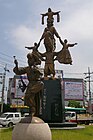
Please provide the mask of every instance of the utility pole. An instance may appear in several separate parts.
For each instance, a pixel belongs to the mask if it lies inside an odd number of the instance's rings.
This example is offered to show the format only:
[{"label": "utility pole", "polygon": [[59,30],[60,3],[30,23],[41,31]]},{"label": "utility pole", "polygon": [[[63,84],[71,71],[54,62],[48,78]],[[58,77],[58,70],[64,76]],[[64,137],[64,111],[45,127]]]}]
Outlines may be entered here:
[{"label": "utility pole", "polygon": [[5,84],[6,72],[6,71],[9,72],[8,68],[7,70],[7,65],[5,65],[3,76],[2,83],[2,94],[1,107],[1,113],[3,113],[3,109],[4,99],[4,94]]},{"label": "utility pole", "polygon": [[90,82],[91,74],[93,74],[93,72],[90,72],[90,68],[88,66],[88,73],[84,73],[89,75],[84,79],[87,79],[88,77],[88,86],[89,98],[89,113],[92,114],[92,110],[91,97],[91,89],[90,84],[91,80]]}]

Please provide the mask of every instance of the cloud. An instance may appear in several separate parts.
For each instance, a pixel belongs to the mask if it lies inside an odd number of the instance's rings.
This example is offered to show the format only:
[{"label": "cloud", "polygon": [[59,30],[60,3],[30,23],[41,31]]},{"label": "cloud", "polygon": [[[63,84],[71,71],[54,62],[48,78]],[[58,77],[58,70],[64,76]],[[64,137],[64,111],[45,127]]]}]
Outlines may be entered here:
[{"label": "cloud", "polygon": [[[71,70],[72,71],[84,71],[85,73],[85,68],[87,71],[87,66],[89,66],[89,64],[92,68],[92,58],[93,58],[92,54],[93,34],[92,25],[93,27],[93,17],[92,19],[93,11],[93,2],[90,3],[86,1],[86,3],[80,2],[80,1],[76,3],[71,1],[71,4],[70,1],[71,0],[67,0],[64,5],[65,6],[64,9],[63,13],[61,11],[61,14],[66,14],[61,16],[63,16],[60,23],[56,23],[56,18],[55,21],[55,27],[57,30],[62,39],[67,38],[70,43],[78,42],[78,45],[75,47],[71,49],[72,56],[73,60],[73,66],[61,65],[59,64],[56,66],[67,71]],[[46,23],[44,26],[40,25],[41,20],[41,16],[40,18],[40,21],[37,21],[37,17],[34,21],[35,21],[35,24],[32,20],[32,25],[28,27],[27,25],[21,24],[11,29],[11,38],[12,42],[17,49],[23,50],[23,47],[27,45],[29,46],[33,46],[34,42],[38,42],[42,34],[42,28],[44,29],[46,25]],[[57,40],[57,48],[60,49],[61,45],[60,46]],[[44,48],[44,44],[43,46],[41,43],[40,48]],[[32,18],[30,15],[30,19],[27,20],[30,22],[31,22],[31,18]],[[45,11],[45,12],[47,11],[43,10],[45,7],[40,10],[40,11]],[[53,8],[55,12],[55,9],[59,9],[60,10],[59,8]],[[38,15],[40,16],[40,12]],[[66,9],[66,11],[65,12],[65,7]],[[65,4],[68,3],[68,5]],[[69,4],[70,2],[70,6],[69,5]],[[69,7],[71,6],[73,7]],[[40,8],[39,6],[39,10]]]},{"label": "cloud", "polygon": [[[62,38],[68,38],[68,39],[73,41],[76,40],[82,41],[87,40],[92,40],[93,33],[92,28],[93,23],[92,14],[93,12],[92,3],[87,4],[85,3],[80,9],[76,9],[75,8],[74,13],[70,14],[68,12],[68,15],[66,21],[65,20],[60,23],[56,26],[57,30]],[[39,40],[41,33],[42,35],[41,26],[39,25],[40,21],[38,22],[36,21],[38,24],[35,23],[34,29],[33,26],[30,28],[25,25],[20,25],[13,29],[11,33],[13,42],[17,45],[17,47],[21,49],[21,45],[22,46],[26,44],[30,44],[29,43],[33,44],[33,42],[38,41],[38,38]],[[69,0],[67,0],[66,3],[75,4],[75,2],[74,1],[70,3]],[[80,4],[78,1],[78,5]]]},{"label": "cloud", "polygon": [[92,28],[93,24],[93,17],[92,19],[93,11],[93,3],[89,3],[89,4],[83,6],[79,9],[75,10],[74,13],[73,13],[69,16],[68,14],[68,20],[65,21],[67,22],[63,21],[63,27],[59,27],[62,29],[60,30],[62,34],[63,33],[71,37],[72,38],[80,40],[92,40],[93,32]]},{"label": "cloud", "polygon": [[34,42],[37,42],[39,37],[39,32],[36,28],[34,29],[28,28],[28,27],[24,25],[21,25],[11,30],[11,34],[12,40],[11,38],[13,45],[14,43],[17,48],[18,49],[22,50],[23,48],[23,46],[30,45],[30,46],[34,44]]}]

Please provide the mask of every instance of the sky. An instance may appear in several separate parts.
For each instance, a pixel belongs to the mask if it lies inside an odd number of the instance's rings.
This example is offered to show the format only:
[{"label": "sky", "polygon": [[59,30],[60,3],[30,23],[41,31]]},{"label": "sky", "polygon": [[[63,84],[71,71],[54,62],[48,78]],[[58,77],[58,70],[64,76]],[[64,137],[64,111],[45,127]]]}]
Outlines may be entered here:
[{"label": "sky", "polygon": [[[93,72],[93,1],[91,0],[15,0],[0,0],[0,54],[0,72],[4,72],[3,68],[7,63],[7,69],[9,69],[11,73],[7,73],[8,78],[9,76],[14,76],[13,70],[12,70],[14,66],[13,61],[13,55],[14,57],[15,55],[19,62],[19,66],[26,66],[27,64],[26,54],[30,51],[25,49],[25,46],[33,46],[34,42],[38,43],[46,26],[46,20],[45,18],[45,23],[43,26],[41,23],[41,15],[39,14],[46,13],[48,8],[50,7],[53,11],[61,11],[60,14],[60,21],[58,24],[56,21],[56,15],[55,17],[54,26],[61,37],[62,40],[67,39],[69,43],[78,43],[78,45],[74,46],[75,47],[69,49],[72,57],[73,63],[73,65],[69,65],[61,64],[57,62],[55,62],[55,69],[63,70],[63,71],[68,78],[69,74],[72,78],[74,74],[76,77],[80,74],[81,77],[83,74],[88,72],[88,68],[89,66],[91,72]],[[60,50],[62,47],[57,38],[55,37],[57,42],[56,47],[56,51]],[[43,40],[39,48],[41,52],[45,51]],[[42,66],[43,68],[43,63]]]}]

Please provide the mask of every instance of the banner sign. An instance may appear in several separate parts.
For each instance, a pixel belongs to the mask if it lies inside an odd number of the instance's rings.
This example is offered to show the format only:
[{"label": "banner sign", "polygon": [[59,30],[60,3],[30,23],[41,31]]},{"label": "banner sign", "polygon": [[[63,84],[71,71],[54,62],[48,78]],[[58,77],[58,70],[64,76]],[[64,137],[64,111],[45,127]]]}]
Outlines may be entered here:
[{"label": "banner sign", "polygon": [[64,85],[65,99],[70,100],[74,100],[72,99],[79,100],[83,100],[83,82],[75,82],[69,81],[65,81]]}]

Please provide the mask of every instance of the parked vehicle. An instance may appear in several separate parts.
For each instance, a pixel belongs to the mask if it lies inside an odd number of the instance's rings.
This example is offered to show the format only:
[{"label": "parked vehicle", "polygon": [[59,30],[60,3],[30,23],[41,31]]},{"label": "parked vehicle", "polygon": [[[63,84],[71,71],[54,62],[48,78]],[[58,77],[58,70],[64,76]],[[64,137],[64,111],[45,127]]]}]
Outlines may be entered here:
[{"label": "parked vehicle", "polygon": [[93,123],[93,119],[92,115],[86,114],[77,114],[76,112],[72,112],[69,111],[65,112],[65,120],[68,122],[76,122],[78,124],[84,124],[89,125],[89,123]]},{"label": "parked vehicle", "polygon": [[5,112],[7,113],[3,113],[0,117],[0,123],[3,127],[8,126],[9,127],[13,126],[13,125],[18,123],[19,121],[20,123],[21,117],[21,113],[19,112]]},{"label": "parked vehicle", "polygon": [[24,113],[23,117],[28,117],[29,115],[29,113]]}]

